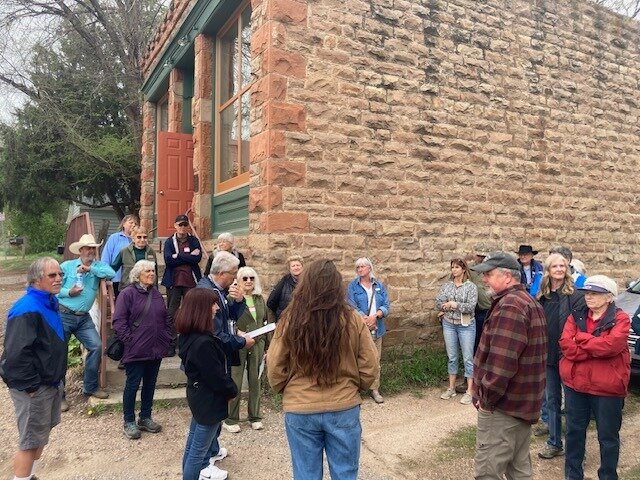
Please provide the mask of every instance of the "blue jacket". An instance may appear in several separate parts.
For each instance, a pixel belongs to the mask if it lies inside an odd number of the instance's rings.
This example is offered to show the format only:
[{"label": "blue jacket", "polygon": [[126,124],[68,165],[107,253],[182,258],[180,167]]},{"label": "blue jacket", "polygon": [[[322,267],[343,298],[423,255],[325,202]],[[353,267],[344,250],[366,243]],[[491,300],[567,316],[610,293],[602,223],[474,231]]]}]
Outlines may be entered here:
[{"label": "blue jacket", "polygon": [[165,241],[163,253],[166,265],[161,284],[168,288],[173,287],[173,269],[178,266],[190,264],[196,284],[200,279],[201,273],[199,263],[202,257],[202,248],[200,243],[196,237],[192,235],[188,235],[188,244],[191,251],[197,249],[201,250],[199,255],[192,255],[189,253],[179,252],[177,258],[172,257],[176,253],[174,245],[174,234]]},{"label": "blue jacket", "polygon": [[57,386],[65,376],[67,364],[67,348],[61,319],[58,312],[58,301],[54,295],[30,286],[26,289],[26,294],[15,303],[8,312],[4,342],[4,349],[0,362],[0,374],[9,388],[34,393],[40,385]]},{"label": "blue jacket", "polygon": [[[372,284],[375,294],[375,298],[377,309],[381,310],[383,314],[382,318],[377,318],[375,337],[378,338],[383,336],[386,332],[384,320],[388,315],[390,306],[387,292],[383,284],[374,278]],[[348,285],[347,294],[347,301],[357,310],[360,315],[368,315],[367,311],[369,306],[368,296],[365,290],[361,285],[358,276]]]},{"label": "blue jacket", "polygon": [[[531,284],[527,285],[527,279],[524,270],[524,268],[521,263],[520,269],[521,277],[521,284],[524,285],[528,292],[534,297],[536,296],[540,289],[543,272],[544,269],[542,263],[533,259],[532,258],[531,265]],[[519,264],[521,262],[518,260]]]},{"label": "blue jacket", "polygon": [[246,308],[246,303],[244,299],[240,302],[233,300],[228,301],[227,298],[228,291],[222,289],[207,276],[201,278],[195,288],[207,288],[215,291],[219,297],[220,301],[220,307],[214,319],[214,334],[219,340],[222,348],[228,360],[228,373],[231,373],[230,367],[240,365],[240,361],[239,350],[245,347],[246,342],[245,338],[235,335],[231,331],[231,327],[235,328],[237,321],[242,315]]},{"label": "blue jacket", "polygon": [[[106,242],[101,255],[101,261],[109,265],[113,264],[116,258],[122,250],[128,246],[132,241],[131,238],[125,235],[123,231],[119,231],[109,236]],[[119,268],[116,272],[112,279],[113,282],[121,282],[122,268]]]}]

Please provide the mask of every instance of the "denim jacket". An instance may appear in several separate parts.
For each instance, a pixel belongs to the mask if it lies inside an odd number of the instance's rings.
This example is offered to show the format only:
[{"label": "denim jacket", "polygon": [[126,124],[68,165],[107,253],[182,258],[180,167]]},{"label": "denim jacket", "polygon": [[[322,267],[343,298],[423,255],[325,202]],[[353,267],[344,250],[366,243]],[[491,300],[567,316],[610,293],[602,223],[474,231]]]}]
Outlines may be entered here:
[{"label": "denim jacket", "polygon": [[[388,315],[390,306],[387,292],[383,284],[376,279],[372,279],[372,286],[374,290],[377,309],[381,310],[383,314],[382,318],[377,318],[376,329],[374,334],[375,338],[382,337],[386,331],[384,320]],[[347,300],[357,311],[361,315],[366,315],[368,309],[369,303],[367,294],[365,290],[361,285],[358,276],[348,285],[347,292]]]}]

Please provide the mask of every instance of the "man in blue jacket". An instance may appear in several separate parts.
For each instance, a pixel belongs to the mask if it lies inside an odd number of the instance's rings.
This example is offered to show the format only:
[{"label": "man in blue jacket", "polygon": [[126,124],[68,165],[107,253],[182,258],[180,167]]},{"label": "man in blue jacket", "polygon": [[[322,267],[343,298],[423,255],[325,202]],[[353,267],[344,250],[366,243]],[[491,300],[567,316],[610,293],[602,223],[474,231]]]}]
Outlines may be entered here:
[{"label": "man in blue jacket", "polygon": [[[190,224],[187,215],[178,215],[175,220],[176,233],[165,240],[163,253],[166,266],[161,284],[165,286],[167,291],[167,307],[169,316],[172,320],[175,313],[179,307],[182,299],[189,289],[194,288],[201,277],[201,272],[199,264],[202,258],[202,248],[198,239],[193,235],[189,233]],[[172,351],[175,355],[176,335],[174,326]]]},{"label": "man in blue jacket", "polygon": [[62,322],[58,312],[58,302],[55,296],[61,289],[63,274],[57,261],[49,257],[44,257],[32,262],[27,274],[28,287],[25,294],[9,310],[6,325],[3,354],[0,360],[0,374],[7,385],[15,408],[19,435],[19,449],[14,458],[14,476],[19,479],[29,479],[33,477],[36,465],[48,440],[51,429],[60,422],[62,382],[66,372],[67,350]]}]

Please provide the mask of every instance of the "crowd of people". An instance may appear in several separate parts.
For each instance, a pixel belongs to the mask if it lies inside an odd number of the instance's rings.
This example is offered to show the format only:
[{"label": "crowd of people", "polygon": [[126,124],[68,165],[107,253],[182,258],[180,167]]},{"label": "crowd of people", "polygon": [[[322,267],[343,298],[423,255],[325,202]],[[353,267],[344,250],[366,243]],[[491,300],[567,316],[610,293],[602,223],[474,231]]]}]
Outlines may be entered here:
[{"label": "crowd of people", "polygon": [[[367,256],[355,260],[355,276],[347,285],[332,260],[317,260],[306,265],[302,257],[292,254],[286,261],[288,271],[265,298],[258,272],[247,264],[231,233],[220,234],[216,250],[209,256],[192,230],[186,214],[175,219],[175,232],[164,244],[166,303],[158,287],[157,257],[136,217],[127,216],[106,243],[101,260],[96,259],[100,243],[87,233],[68,248],[80,258],[61,263],[48,257],[37,260],[29,267],[27,292],[9,311],[0,371],[14,401],[19,433],[19,449],[14,460],[14,480],[32,479],[52,428],[60,422],[60,412],[69,408],[63,393],[69,336],[74,335],[87,350],[84,366],[83,394],[100,398],[109,396],[98,384],[102,344],[90,314],[101,279],[113,280],[116,299],[111,326],[124,347],[121,362],[126,378],[123,395],[123,433],[129,440],[141,439],[142,432],[157,433],[163,430],[151,415],[161,359],[178,354],[187,380],[187,401],[192,414],[182,462],[184,480],[227,479],[228,472],[215,465],[229,453],[218,441],[222,428],[234,434],[241,431],[240,393],[245,375],[248,383],[248,424],[256,431],[264,428],[260,404],[263,370],[274,392],[281,392],[294,479],[321,478],[325,454],[332,479],[357,479],[360,451],[360,391],[368,391],[376,404],[385,402],[380,390],[380,361],[390,303],[387,288],[374,273],[374,265]],[[543,263],[533,258],[539,253],[529,245],[520,245],[515,255],[481,244],[468,257],[449,260],[449,278],[437,294],[435,304],[446,348],[448,383],[440,398],[446,401],[462,393],[459,403],[477,408],[476,479],[531,478],[530,433],[549,436],[538,456],[546,460],[566,454],[565,477],[570,480],[582,479],[586,430],[591,418],[595,418],[601,457],[599,479],[616,479],[623,406],[630,374],[627,340],[631,323],[629,317],[615,306],[616,281],[602,275],[585,276],[584,267],[565,246],[553,246]],[[136,422],[135,406],[138,389],[142,397]],[[459,357],[463,363],[463,381],[458,382]],[[563,396],[567,436],[562,435]],[[203,273],[199,270],[203,256],[209,257]]]}]

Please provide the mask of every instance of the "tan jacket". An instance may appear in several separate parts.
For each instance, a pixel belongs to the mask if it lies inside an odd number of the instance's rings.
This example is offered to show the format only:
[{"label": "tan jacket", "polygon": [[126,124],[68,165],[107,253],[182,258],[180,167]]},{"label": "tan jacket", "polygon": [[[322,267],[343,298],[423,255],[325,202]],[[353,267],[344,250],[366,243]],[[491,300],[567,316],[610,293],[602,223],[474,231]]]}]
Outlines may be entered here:
[{"label": "tan jacket", "polygon": [[359,391],[368,389],[378,374],[379,366],[376,348],[369,331],[359,316],[353,311],[347,322],[349,341],[342,341],[338,381],[330,387],[322,388],[306,377],[290,371],[289,351],[285,346],[280,332],[276,332],[271,342],[267,357],[268,379],[275,392],[283,392],[283,408],[284,412],[305,413],[315,413],[346,410],[362,403]]}]

